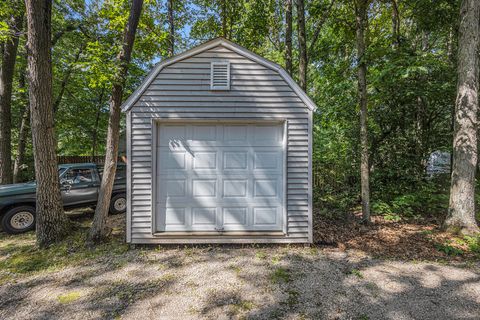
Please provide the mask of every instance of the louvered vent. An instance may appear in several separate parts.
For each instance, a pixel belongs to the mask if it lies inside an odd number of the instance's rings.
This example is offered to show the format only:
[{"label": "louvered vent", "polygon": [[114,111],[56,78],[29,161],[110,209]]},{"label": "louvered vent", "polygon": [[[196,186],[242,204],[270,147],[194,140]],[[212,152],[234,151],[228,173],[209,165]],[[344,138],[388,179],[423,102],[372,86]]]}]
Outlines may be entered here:
[{"label": "louvered vent", "polygon": [[211,90],[230,90],[230,62],[211,62]]}]

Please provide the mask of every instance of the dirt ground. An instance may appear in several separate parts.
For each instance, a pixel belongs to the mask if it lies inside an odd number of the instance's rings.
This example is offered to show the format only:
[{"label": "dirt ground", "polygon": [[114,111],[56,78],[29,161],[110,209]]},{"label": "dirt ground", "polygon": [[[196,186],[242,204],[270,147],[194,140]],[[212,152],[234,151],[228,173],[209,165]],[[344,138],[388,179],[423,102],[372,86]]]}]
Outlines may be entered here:
[{"label": "dirt ground", "polygon": [[[0,319],[364,319],[480,319],[480,264],[474,260],[443,259],[441,254],[430,259],[421,261],[410,258],[377,257],[372,251],[355,248],[355,243],[340,239],[319,239],[320,244],[330,242],[335,244],[309,247],[299,246],[264,246],[142,247],[130,248],[122,243],[123,217],[116,216],[110,219],[116,240],[94,251],[82,248],[81,225],[88,225],[88,219],[80,221],[78,234],[63,245],[44,252],[34,249],[34,234],[14,237],[0,234]],[[362,230],[366,234],[388,232]]]}]

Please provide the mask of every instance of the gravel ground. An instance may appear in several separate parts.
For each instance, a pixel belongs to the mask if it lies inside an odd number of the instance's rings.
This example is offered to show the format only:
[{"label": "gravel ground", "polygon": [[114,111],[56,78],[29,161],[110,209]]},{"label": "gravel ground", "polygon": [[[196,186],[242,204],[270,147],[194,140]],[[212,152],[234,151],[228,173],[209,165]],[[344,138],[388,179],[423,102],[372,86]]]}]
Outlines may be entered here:
[{"label": "gravel ground", "polygon": [[239,247],[220,247],[193,248],[138,248],[89,260],[77,266],[54,271],[47,270],[10,281],[0,286],[0,319],[245,319],[476,319],[480,319],[480,270],[478,265],[465,265],[377,260],[355,251],[284,246],[262,247],[257,246]]}]

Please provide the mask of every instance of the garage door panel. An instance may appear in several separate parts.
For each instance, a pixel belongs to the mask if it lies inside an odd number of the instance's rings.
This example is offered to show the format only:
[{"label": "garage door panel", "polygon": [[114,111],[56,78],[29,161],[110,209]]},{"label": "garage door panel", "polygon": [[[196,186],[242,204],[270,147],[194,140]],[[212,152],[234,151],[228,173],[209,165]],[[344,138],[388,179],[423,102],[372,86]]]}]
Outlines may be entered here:
[{"label": "garage door panel", "polygon": [[253,222],[254,226],[259,227],[274,228],[278,226],[280,219],[278,211],[278,207],[254,207],[253,210]]},{"label": "garage door panel", "polygon": [[165,171],[169,171],[175,169],[186,169],[187,162],[186,164],[187,153],[184,151],[173,151],[165,149],[166,150],[161,150],[160,155],[158,158],[158,165],[160,172]]},{"label": "garage door panel", "polygon": [[192,208],[192,226],[210,226],[214,227],[216,224],[216,207],[195,207],[197,208]]},{"label": "garage door panel", "polygon": [[283,125],[223,124],[185,124],[167,125],[161,124],[158,131],[157,162],[156,172],[157,186],[157,231],[242,231],[283,230],[283,169],[284,163],[283,134]]},{"label": "garage door panel", "polygon": [[278,197],[280,196],[278,190],[278,180],[276,179],[255,179],[254,182],[254,189],[253,196],[257,198],[264,197]]},{"label": "garage door panel", "polygon": [[217,169],[217,152],[215,151],[200,151],[198,152],[196,151],[192,153],[193,164],[193,169],[196,170],[213,169]]},{"label": "garage door panel", "polygon": [[246,225],[247,223],[247,216],[248,208],[244,207],[224,207],[223,210],[223,225],[227,228],[241,227]]},{"label": "garage door panel", "polygon": [[243,151],[239,150],[237,151],[224,151],[223,154],[223,169],[226,170],[243,170],[241,169],[247,170],[248,168],[248,151]]},{"label": "garage door panel", "polygon": [[226,125],[222,128],[224,128],[224,132],[223,139],[226,142],[240,142],[240,144],[248,140],[248,126],[244,125]]},{"label": "garage door panel", "polygon": [[259,144],[262,145],[266,143],[275,144],[281,143],[282,141],[281,127],[277,125],[263,125],[259,126],[255,126],[253,131],[254,137],[253,136],[255,145]]},{"label": "garage door panel", "polygon": [[187,179],[182,179],[170,178],[168,179],[164,179],[163,182],[160,186],[160,196],[165,198],[178,197],[185,197],[187,193]]},{"label": "garage door panel", "polygon": [[185,226],[185,208],[183,207],[165,207],[167,208],[161,210],[160,212],[164,212],[167,226],[168,225],[179,226]]},{"label": "garage door panel", "polygon": [[193,180],[192,178],[192,194],[193,198],[216,197],[217,195],[217,180],[211,179],[198,179],[194,178]]},{"label": "garage door panel", "polygon": [[248,179],[230,179],[226,178],[228,179],[223,179],[223,197],[226,198],[239,197],[243,198],[247,198],[248,184]]}]

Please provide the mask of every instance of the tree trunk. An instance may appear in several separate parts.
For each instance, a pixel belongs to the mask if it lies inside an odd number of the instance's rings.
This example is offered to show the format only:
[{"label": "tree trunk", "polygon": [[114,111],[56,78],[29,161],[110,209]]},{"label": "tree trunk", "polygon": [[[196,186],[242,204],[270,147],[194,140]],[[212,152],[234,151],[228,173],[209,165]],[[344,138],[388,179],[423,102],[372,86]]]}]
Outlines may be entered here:
[{"label": "tree trunk", "polygon": [[13,174],[13,183],[17,183],[21,165],[23,164],[28,134],[28,126],[30,115],[30,107],[28,101],[28,96],[26,92],[25,73],[27,71],[22,71],[19,78],[19,87],[22,93],[22,101],[24,101],[25,105],[19,127],[18,131],[19,131],[18,135],[17,152],[14,163]]},{"label": "tree trunk", "polygon": [[57,164],[52,102],[52,75],[51,52],[51,22],[52,0],[26,0],[26,5],[28,28],[28,39],[27,46],[28,50],[29,86],[29,94],[31,113],[32,140],[35,165],[35,174],[37,186],[36,199],[36,224],[37,244],[41,247],[45,247],[63,238],[66,234],[68,223],[67,218],[64,214],[61,198]]},{"label": "tree trunk", "polygon": [[11,143],[11,110],[12,88],[15,65],[19,39],[19,31],[22,27],[23,18],[23,14],[19,14],[18,16],[12,16],[9,22],[9,31],[14,35],[4,43],[3,57],[1,62],[0,73],[0,184],[7,184],[12,183]]},{"label": "tree trunk", "polygon": [[305,15],[304,0],[297,0],[298,31],[299,51],[299,85],[305,92],[307,88],[307,46],[306,42],[305,19]]},{"label": "tree trunk", "polygon": [[13,183],[18,183],[19,181],[18,177],[20,172],[21,167],[24,161],[26,147],[28,135],[28,124],[30,116],[30,108],[28,103],[27,103],[22,114],[21,122],[20,123],[18,137],[17,152],[14,163],[13,174]]},{"label": "tree trunk", "polygon": [[98,200],[92,226],[90,230],[88,242],[93,243],[97,243],[105,238],[109,232],[106,223],[114,180],[118,155],[118,149],[121,105],[124,86],[128,69],[128,65],[130,62],[136,31],[142,10],[143,0],[133,0],[127,24],[124,31],[123,42],[122,48],[117,57],[119,68],[115,77],[112,90],[112,95],[110,99],[110,111],[107,137],[105,162],[103,176],[99,192]]},{"label": "tree trunk", "polygon": [[368,223],[370,222],[370,196],[369,173],[369,153],[367,119],[367,81],[366,77],[367,73],[367,67],[365,59],[365,33],[367,21],[367,14],[368,0],[356,0],[356,36],[357,58],[358,70],[357,68],[358,84],[358,97],[360,108],[360,133],[361,155],[361,166],[360,164],[361,182],[362,212],[363,220]]},{"label": "tree trunk", "polygon": [[171,58],[174,55],[175,47],[175,35],[174,14],[174,0],[168,0],[168,10],[169,30],[169,48],[168,53]]},{"label": "tree trunk", "polygon": [[285,43],[286,47],[285,56],[285,67],[287,72],[291,75],[292,75],[292,0],[286,0],[285,22],[286,24]]},{"label": "tree trunk", "polygon": [[395,0],[391,0],[392,10],[392,46],[393,48],[397,48],[399,46],[400,42],[400,18],[397,1]]},{"label": "tree trunk", "polygon": [[96,154],[97,148],[98,132],[98,128],[101,112],[101,111],[103,104],[103,98],[105,90],[106,89],[102,88],[100,94],[98,101],[98,106],[95,121],[92,137],[92,147],[91,162],[95,162],[94,161]]},{"label": "tree trunk", "polygon": [[477,139],[478,83],[479,61],[478,53],[480,34],[479,26],[480,14],[480,2],[476,0],[462,0],[460,12],[460,18],[457,74],[458,76],[453,146],[453,162],[451,178],[450,198],[447,218],[444,223],[444,227],[448,230],[465,234],[476,234],[480,231],[475,218],[475,178],[477,162]]}]

